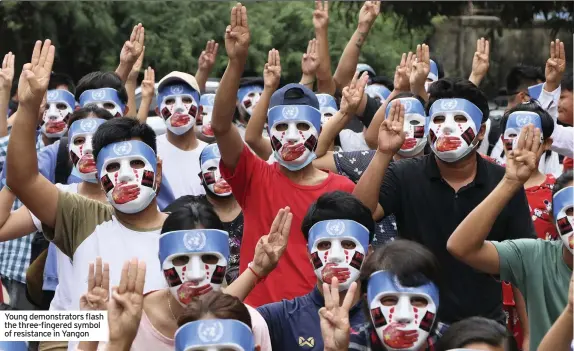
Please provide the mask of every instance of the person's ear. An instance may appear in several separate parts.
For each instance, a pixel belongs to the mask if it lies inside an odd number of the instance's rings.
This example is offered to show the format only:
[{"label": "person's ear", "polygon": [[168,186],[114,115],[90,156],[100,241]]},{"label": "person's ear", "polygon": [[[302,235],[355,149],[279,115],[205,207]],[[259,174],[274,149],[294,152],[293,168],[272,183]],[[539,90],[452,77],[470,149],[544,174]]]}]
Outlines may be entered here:
[{"label": "person's ear", "polygon": [[129,111],[129,107],[126,105],[124,109],[124,111],[123,116],[127,116],[127,115]]},{"label": "person's ear", "polygon": [[486,123],[482,123],[479,130],[478,135],[478,140],[481,141],[484,139],[486,131]]},{"label": "person's ear", "polygon": [[522,91],[517,94],[518,96],[518,103],[526,103],[530,101],[531,99],[529,95]]}]

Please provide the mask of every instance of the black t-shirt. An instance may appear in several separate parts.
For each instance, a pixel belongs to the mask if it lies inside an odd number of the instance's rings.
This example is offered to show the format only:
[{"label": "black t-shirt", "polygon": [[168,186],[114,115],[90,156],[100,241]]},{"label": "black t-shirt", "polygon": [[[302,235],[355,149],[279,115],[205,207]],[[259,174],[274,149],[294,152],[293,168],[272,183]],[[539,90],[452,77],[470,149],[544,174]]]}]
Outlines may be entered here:
[{"label": "black t-shirt", "polygon": [[[439,315],[442,321],[449,324],[471,316],[482,316],[497,320],[504,320],[501,301],[501,285],[493,276],[479,272],[454,258],[446,249],[447,240],[464,218],[492,192],[504,175],[504,168],[477,157],[477,173],[473,182],[462,188],[456,193],[441,177],[434,154],[402,160],[391,163],[385,174],[379,197],[379,202],[387,215],[395,214],[400,237],[416,241],[427,247],[437,257],[443,273],[444,287],[440,299]],[[536,238],[524,190],[520,190],[511,200],[496,219],[487,240],[501,241],[509,239],[528,238]]]}]

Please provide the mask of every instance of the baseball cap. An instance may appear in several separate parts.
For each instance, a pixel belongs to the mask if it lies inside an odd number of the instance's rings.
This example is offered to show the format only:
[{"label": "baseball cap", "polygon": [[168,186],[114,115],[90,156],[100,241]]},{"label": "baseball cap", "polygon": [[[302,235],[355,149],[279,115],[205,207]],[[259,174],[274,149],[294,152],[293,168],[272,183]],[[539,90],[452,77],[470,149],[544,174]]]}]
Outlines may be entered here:
[{"label": "baseball cap", "polygon": [[162,89],[166,85],[173,82],[182,81],[192,87],[195,91],[200,92],[199,86],[194,76],[190,74],[182,72],[177,71],[173,71],[164,77],[159,81],[158,87],[158,91]]},{"label": "baseball cap", "polygon": [[269,108],[281,105],[307,105],[319,110],[319,102],[314,92],[305,86],[300,84],[295,83],[291,83],[286,85],[280,89],[276,90],[272,96],[270,100]]}]

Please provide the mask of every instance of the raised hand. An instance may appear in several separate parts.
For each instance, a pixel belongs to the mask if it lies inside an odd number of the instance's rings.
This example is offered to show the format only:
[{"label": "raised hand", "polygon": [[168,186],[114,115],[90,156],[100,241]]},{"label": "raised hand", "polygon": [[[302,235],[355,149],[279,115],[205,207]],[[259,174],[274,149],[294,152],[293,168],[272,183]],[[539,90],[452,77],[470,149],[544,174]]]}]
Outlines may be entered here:
[{"label": "raised hand", "polygon": [[231,9],[230,25],[226,27],[225,40],[225,45],[228,56],[230,60],[245,60],[247,56],[250,39],[250,34],[248,25],[247,8],[239,3]]},{"label": "raised hand", "polygon": [[269,234],[261,237],[256,246],[253,262],[253,268],[259,276],[267,276],[276,266],[287,246],[293,215],[290,211],[290,207],[285,207],[284,209],[280,209],[272,224]]},{"label": "raised hand", "polygon": [[264,82],[264,86],[273,90],[277,89],[279,85],[281,76],[281,65],[279,51],[275,49],[271,49],[268,54],[268,61],[265,65],[263,74]]},{"label": "raised hand", "polygon": [[381,1],[366,1],[362,7],[359,13],[359,29],[363,32],[369,31],[380,12]]},{"label": "raised hand", "polygon": [[2,65],[0,72],[0,91],[9,92],[12,86],[14,75],[14,64],[15,58],[14,53],[10,52],[5,55],[3,60]]},{"label": "raised hand", "polygon": [[424,84],[430,71],[430,50],[428,45],[424,44],[420,45],[417,45],[416,52],[416,57],[412,56],[411,59],[412,68],[409,79],[410,87],[424,87]]},{"label": "raised hand", "polygon": [[136,335],[142,315],[143,301],[143,291],[145,283],[146,266],[144,261],[138,261],[135,257],[130,261],[126,261],[123,266],[121,276],[120,285],[113,288],[112,297],[108,304],[109,336],[111,342],[118,343],[122,343],[130,345]]},{"label": "raised hand", "polygon": [[344,88],[342,92],[342,97],[340,105],[340,112],[345,114],[354,115],[362,100],[365,88],[369,78],[366,72],[364,72],[359,79],[357,71],[349,85]]},{"label": "raised hand", "polygon": [[484,38],[477,39],[476,51],[473,58],[472,66],[472,70],[471,77],[477,78],[479,83],[486,74],[488,70],[489,66],[489,62],[490,46],[489,41]]},{"label": "raised hand", "polygon": [[109,267],[108,263],[102,264],[102,258],[97,256],[94,268],[94,263],[89,263],[88,284],[88,290],[80,299],[80,308],[82,311],[86,311],[106,310],[109,297],[109,284],[110,280],[109,275]]},{"label": "raised hand", "polygon": [[559,85],[565,70],[566,66],[566,56],[565,52],[564,43],[557,39],[550,43],[550,58],[547,60],[545,68],[546,86],[547,90],[551,89],[550,91],[555,90]]},{"label": "raised hand", "polygon": [[198,62],[199,69],[206,71],[211,71],[215,63],[217,55],[219,44],[213,40],[209,40],[206,45],[205,50],[201,52]]},{"label": "raised hand", "polygon": [[134,26],[129,40],[125,42],[120,53],[120,62],[129,65],[134,65],[137,60],[142,55],[144,48],[145,30],[141,23],[137,24],[139,25]]},{"label": "raised hand", "polygon": [[140,55],[136,61],[133,65],[129,74],[128,79],[131,79],[136,82],[143,64],[143,60],[145,55],[145,46],[144,46]]},{"label": "raised hand", "polygon": [[523,127],[517,141],[516,146],[510,151],[505,150],[506,156],[505,179],[523,184],[528,180],[537,167],[536,162],[539,153],[543,152],[543,150],[540,138],[541,133],[540,129],[536,128],[531,124]]},{"label": "raised hand", "polygon": [[315,3],[315,9],[313,13],[313,22],[315,29],[326,29],[328,25],[329,21],[328,5],[328,1],[316,0]]},{"label": "raised hand", "polygon": [[323,339],[325,351],[334,351],[348,348],[350,331],[349,311],[352,307],[353,301],[357,287],[357,283],[353,281],[346,294],[343,303],[339,306],[340,297],[338,279],[333,277],[331,287],[327,283],[323,283],[323,293],[326,307],[322,307],[319,311],[321,331]]},{"label": "raised hand", "polygon": [[407,54],[403,53],[400,63],[396,68],[394,79],[394,88],[400,91],[406,92],[410,91],[410,75],[412,67],[412,63],[415,57],[411,51]]},{"label": "raised hand", "polygon": [[319,67],[319,60],[317,39],[313,39],[308,42],[307,52],[303,54],[301,65],[302,67],[302,74],[314,77],[318,67]]},{"label": "raised hand", "polygon": [[141,83],[141,90],[142,98],[152,98],[155,94],[155,71],[150,67],[148,67],[144,72],[144,78],[142,82]]},{"label": "raised hand", "polygon": [[378,139],[378,151],[387,154],[394,155],[404,143],[405,135],[403,128],[405,109],[398,99],[391,102],[391,106],[388,117],[380,125]]},{"label": "raised hand", "polygon": [[25,106],[29,105],[34,111],[38,110],[41,102],[47,90],[55,55],[55,48],[48,38],[43,44],[40,40],[36,42],[33,50],[31,62],[24,65],[18,84],[18,98],[20,106]]}]

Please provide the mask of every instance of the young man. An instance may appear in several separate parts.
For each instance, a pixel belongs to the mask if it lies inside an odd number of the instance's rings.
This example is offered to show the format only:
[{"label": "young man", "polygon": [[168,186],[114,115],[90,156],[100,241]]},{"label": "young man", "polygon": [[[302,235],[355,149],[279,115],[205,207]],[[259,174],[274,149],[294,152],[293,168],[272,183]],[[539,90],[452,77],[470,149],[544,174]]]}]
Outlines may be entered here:
[{"label": "young man", "polygon": [[[522,292],[527,306],[530,334],[530,350],[536,350],[544,335],[559,316],[566,305],[568,288],[572,271],[574,243],[572,208],[574,203],[574,196],[571,170],[558,178],[553,190],[553,217],[562,240],[554,241],[524,239],[512,240],[490,240],[489,232],[500,220],[500,214],[516,194],[523,191],[524,184],[531,176],[536,166],[535,161],[544,150],[541,146],[539,129],[532,124],[523,127],[519,138],[507,156],[505,175],[493,191],[461,222],[447,242],[447,250],[458,259],[473,268],[490,275],[499,275],[502,280],[508,281]],[[516,236],[514,229],[507,227],[509,236]]]},{"label": "young man", "polygon": [[[404,107],[398,102],[393,103],[390,114],[381,125],[377,150],[370,164],[355,188],[354,194],[374,212],[380,203],[385,215],[395,214],[400,237],[416,241],[430,249],[440,262],[445,280],[445,291],[442,295],[439,314],[445,323],[452,323],[473,315],[480,315],[503,321],[500,285],[489,276],[478,273],[453,258],[445,249],[449,234],[472,209],[489,194],[503,175],[504,169],[477,156],[476,147],[484,135],[484,123],[488,118],[489,111],[486,97],[473,83],[462,79],[442,79],[432,84],[429,90],[430,98],[426,113],[429,117],[426,127],[432,154],[416,158],[405,159],[390,163],[392,158],[404,143]],[[523,190],[514,196],[510,204],[505,208],[490,233],[491,238],[503,240],[507,238],[534,237],[534,232]],[[480,298],[481,304],[475,304]]]},{"label": "young man", "polygon": [[164,175],[172,188],[175,198],[187,195],[198,195],[206,193],[196,175],[200,173],[199,158],[201,152],[207,144],[197,138],[194,128],[198,117],[202,114],[200,103],[199,87],[195,77],[186,73],[174,71],[161,79],[158,85],[158,89],[156,113],[165,119],[167,133],[157,138],[159,157],[163,160],[164,170]]},{"label": "young man", "polygon": [[[314,168],[312,162],[319,132],[321,116],[317,99],[313,92],[299,84],[290,84],[275,92],[271,98],[268,122],[276,163],[270,165],[253,154],[244,143],[232,120],[238,86],[245,65],[249,43],[249,30],[247,24],[247,11],[244,6],[238,5],[231,10],[231,25],[226,33],[226,45],[229,62],[216,95],[212,123],[214,132],[221,154],[220,170],[224,178],[231,186],[235,197],[242,208],[245,219],[241,256],[250,257],[261,234],[267,230],[279,208],[289,205],[294,217],[289,246],[276,270],[263,282],[256,287],[246,301],[249,305],[256,306],[286,298],[293,298],[307,293],[317,281],[308,259],[304,239],[298,229],[302,219],[309,205],[325,192],[336,190],[352,191],[354,184],[346,178]],[[241,261],[241,272],[247,268],[247,262]]]},{"label": "young man", "polygon": [[237,92],[237,107],[236,114],[237,112],[236,126],[243,139],[245,136],[247,125],[254,111],[255,106],[257,105],[263,92],[264,86],[263,79],[254,77],[248,77],[240,79],[239,88]]},{"label": "young man", "polygon": [[[307,242],[308,256],[315,269],[316,285],[310,293],[292,299],[260,306],[258,310],[266,321],[269,328],[273,350],[324,350],[318,310],[325,306],[322,283],[332,284],[332,279],[336,277],[339,283],[339,289],[342,300],[353,282],[357,281],[363,261],[373,249],[370,245],[373,238],[375,225],[369,210],[360,201],[350,194],[337,191],[324,194],[309,208],[302,223],[301,229]],[[351,325],[359,325],[365,322],[360,303],[360,289],[356,289],[353,299],[353,308],[349,311]]]}]

